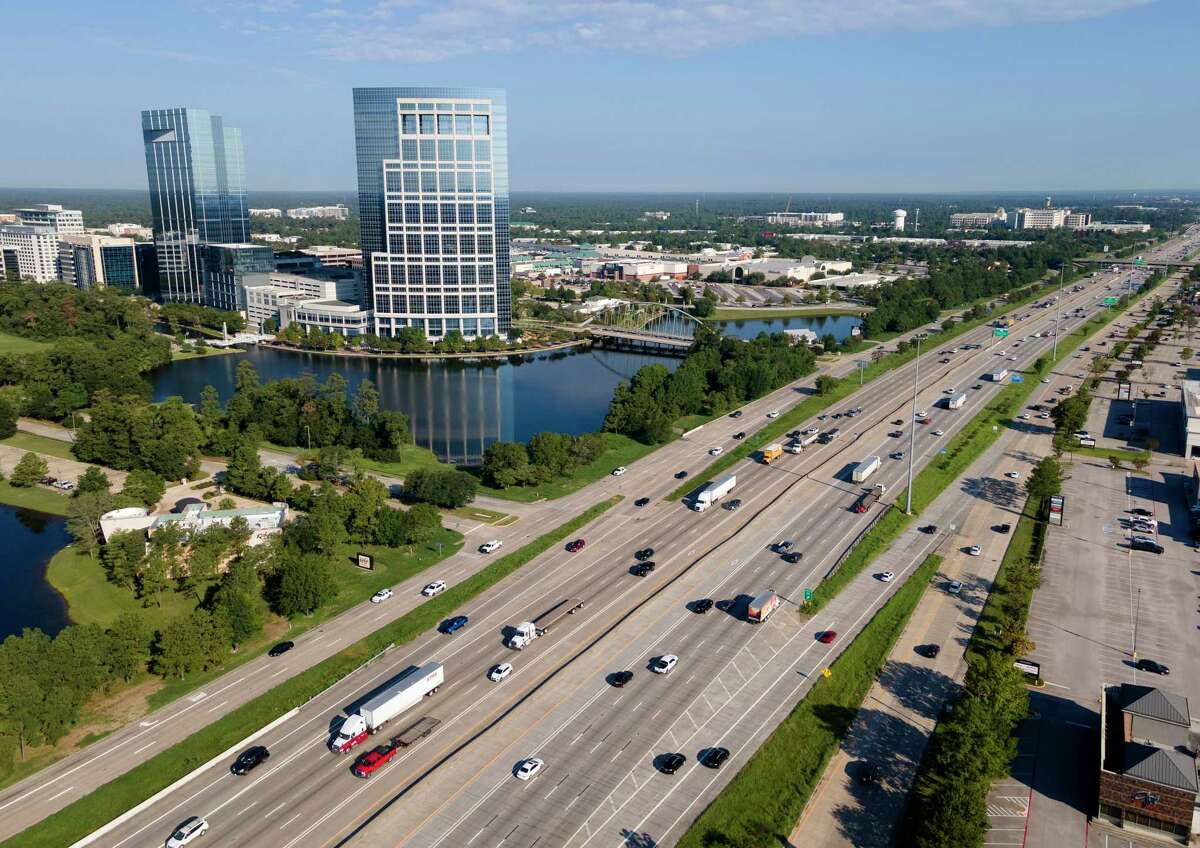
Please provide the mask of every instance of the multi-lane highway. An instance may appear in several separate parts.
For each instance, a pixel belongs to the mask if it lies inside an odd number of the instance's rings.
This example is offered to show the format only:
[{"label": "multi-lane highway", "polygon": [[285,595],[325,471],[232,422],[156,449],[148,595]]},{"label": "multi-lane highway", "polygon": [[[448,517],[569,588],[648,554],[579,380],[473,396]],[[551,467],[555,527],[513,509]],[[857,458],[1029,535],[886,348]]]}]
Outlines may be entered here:
[{"label": "multi-lane highway", "polygon": [[[770,410],[786,408],[798,395],[793,386],[746,406],[743,419],[714,421],[687,440],[637,463],[626,476],[587,490],[587,502],[616,489],[628,499],[587,530],[588,545],[578,554],[557,551],[535,561],[469,605],[470,626],[453,637],[431,633],[343,681],[262,740],[274,755],[259,771],[240,779],[215,766],[97,841],[101,845],[149,844],[190,814],[204,815],[211,823],[209,840],[220,844],[325,845],[356,835],[363,844],[497,844],[515,827],[513,845],[615,842],[626,828],[674,838],[803,690],[806,681],[864,623],[890,586],[863,576],[809,623],[784,613],[757,627],[743,620],[742,603],[701,616],[682,606],[690,598],[734,600],[772,586],[791,602],[818,578],[868,520],[847,510],[861,490],[846,476],[854,461],[907,449],[909,427],[918,426],[918,463],[926,461],[998,388],[980,376],[999,366],[1029,361],[1046,350],[1055,310],[1025,308],[1001,357],[984,327],[953,341],[961,349],[943,365],[934,338],[923,361],[919,405],[933,413],[930,425],[910,422],[912,365],[881,378],[837,408],[863,407],[862,415],[834,422],[844,432],[837,441],[767,467],[747,462],[737,466],[741,510],[695,513],[672,501],[636,509],[633,498],[661,496],[676,484],[672,471],[704,468],[709,446],[731,446],[735,430],[753,431]],[[366,781],[349,775],[350,761],[324,749],[331,729],[357,701],[407,667],[431,659],[445,663],[447,683],[412,715],[433,714],[443,722],[436,733]],[[504,627],[533,617],[565,597],[583,597],[588,606],[520,654],[500,645]],[[730,748],[734,758],[718,773],[696,768],[696,751],[715,743]],[[908,457],[888,461],[872,481],[888,484],[887,501],[899,495]],[[1095,310],[1108,276],[1064,297],[1064,313],[1079,304]],[[537,754],[549,763],[541,776],[526,785],[510,778],[517,760]],[[643,580],[628,574],[634,549],[655,547],[658,570]],[[687,767],[673,778],[654,773],[654,756],[676,750],[689,756]],[[669,676],[652,676],[645,668],[651,657],[677,653],[681,663]],[[782,537],[790,539],[805,558],[792,566],[765,548]],[[933,405],[951,387],[969,394],[966,409],[948,412]],[[491,664],[508,660],[517,667],[510,679],[495,685],[484,678]],[[607,672],[632,669],[635,678],[622,690],[607,685]],[[841,633],[832,646],[814,641],[818,629]]]}]

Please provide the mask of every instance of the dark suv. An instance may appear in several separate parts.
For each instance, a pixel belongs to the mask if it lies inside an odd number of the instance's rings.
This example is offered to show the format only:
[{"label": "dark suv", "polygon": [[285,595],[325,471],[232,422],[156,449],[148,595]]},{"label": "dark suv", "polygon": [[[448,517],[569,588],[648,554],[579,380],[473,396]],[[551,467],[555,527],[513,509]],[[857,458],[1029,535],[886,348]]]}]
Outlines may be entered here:
[{"label": "dark suv", "polygon": [[236,775],[244,775],[248,773],[264,761],[270,756],[269,751],[266,747],[261,745],[251,747],[239,755],[231,767],[231,772]]},{"label": "dark suv", "polygon": [[712,599],[704,598],[696,601],[691,605],[692,611],[701,614],[707,613],[714,605]]},{"label": "dark suv", "polygon": [[640,577],[644,577],[650,574],[655,568],[657,564],[653,561],[647,561],[638,563],[631,567],[630,572],[632,575]]},{"label": "dark suv", "polygon": [[1137,670],[1146,671],[1161,675],[1169,675],[1170,671],[1169,667],[1150,659],[1143,658],[1138,660],[1137,665]]},{"label": "dark suv", "polygon": [[664,756],[660,763],[659,769],[665,774],[675,774],[677,770],[685,764],[687,759],[685,755],[681,753],[671,753]]}]

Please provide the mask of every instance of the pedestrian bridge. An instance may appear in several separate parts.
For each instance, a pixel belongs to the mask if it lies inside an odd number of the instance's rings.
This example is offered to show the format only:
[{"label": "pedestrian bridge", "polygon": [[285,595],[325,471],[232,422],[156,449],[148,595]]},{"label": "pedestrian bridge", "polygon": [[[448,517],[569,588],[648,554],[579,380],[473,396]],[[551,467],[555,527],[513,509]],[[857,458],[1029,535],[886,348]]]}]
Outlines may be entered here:
[{"label": "pedestrian bridge", "polygon": [[683,309],[664,303],[627,301],[607,307],[593,314],[577,325],[579,330],[591,336],[629,345],[675,349],[681,352],[691,347],[696,331],[704,322]]}]

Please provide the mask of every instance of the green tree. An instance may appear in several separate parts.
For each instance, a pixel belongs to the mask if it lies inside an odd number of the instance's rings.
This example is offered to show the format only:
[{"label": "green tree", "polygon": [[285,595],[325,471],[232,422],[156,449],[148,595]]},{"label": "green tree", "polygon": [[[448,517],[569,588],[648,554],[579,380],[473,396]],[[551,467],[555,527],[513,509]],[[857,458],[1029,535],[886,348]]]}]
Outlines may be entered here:
[{"label": "green tree", "polygon": [[482,458],[481,473],[483,480],[487,485],[499,488],[525,484],[530,478],[530,464],[528,452],[524,444],[516,442],[498,442],[493,443],[485,450]]},{"label": "green tree", "polygon": [[111,489],[111,483],[106,473],[100,468],[96,466],[89,466],[76,482],[76,487],[73,494],[77,497],[92,493],[109,493]]},{"label": "green tree", "polygon": [[415,504],[409,510],[408,544],[412,546],[425,544],[432,540],[437,531],[441,528],[441,514],[436,508],[429,504]]},{"label": "green tree", "polygon": [[18,410],[16,406],[11,399],[6,396],[0,396],[0,439],[8,438],[12,436],[17,432]]},{"label": "green tree", "polygon": [[149,508],[153,508],[164,496],[166,488],[164,479],[157,473],[151,470],[139,468],[129,472],[122,490],[122,495]]},{"label": "green tree", "polygon": [[48,463],[40,456],[31,452],[26,452],[17,463],[10,475],[9,482],[16,487],[29,487],[34,485],[48,474]]},{"label": "green tree", "polygon": [[838,387],[838,380],[830,375],[822,374],[816,378],[815,387],[818,395],[827,395],[833,392]]},{"label": "green tree", "polygon": [[390,508],[385,506],[380,509],[375,522],[375,543],[389,547],[397,548],[407,543],[410,523],[408,512]]},{"label": "green tree", "polygon": [[101,561],[107,573],[108,581],[131,590],[137,586],[142,562],[146,549],[145,534],[140,531],[120,531],[110,535],[107,542],[101,549]]},{"label": "green tree", "polygon": [[1053,495],[1060,493],[1062,488],[1062,466],[1054,456],[1046,456],[1039,460],[1026,480],[1025,487],[1029,496],[1039,500],[1043,500]]},{"label": "green tree", "polygon": [[94,490],[72,497],[67,506],[67,527],[79,545],[81,549],[94,556],[100,542],[100,517],[113,508],[114,500],[111,494],[104,490]]},{"label": "green tree", "polygon": [[336,595],[337,590],[329,557],[318,553],[306,553],[286,559],[280,570],[278,586],[274,596],[274,605],[277,612],[287,617],[303,614],[310,614],[322,606]]},{"label": "green tree", "polygon": [[112,675],[128,683],[145,668],[148,659],[153,633],[140,613],[133,611],[127,611],[118,616],[108,632],[110,641],[109,660]]}]

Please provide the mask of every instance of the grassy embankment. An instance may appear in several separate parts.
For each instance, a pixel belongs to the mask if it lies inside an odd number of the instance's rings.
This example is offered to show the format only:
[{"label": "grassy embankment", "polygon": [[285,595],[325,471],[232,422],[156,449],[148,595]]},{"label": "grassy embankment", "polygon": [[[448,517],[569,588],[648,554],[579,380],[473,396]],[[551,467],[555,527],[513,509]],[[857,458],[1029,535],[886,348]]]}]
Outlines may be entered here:
[{"label": "grassy embankment", "polygon": [[21,354],[34,353],[49,349],[51,345],[47,343],[34,340],[11,334],[0,332],[0,354]]},{"label": "grassy embankment", "polygon": [[568,538],[621,500],[619,496],[598,503],[579,515],[493,563],[396,620],[229,713],[185,739],[5,842],[0,848],[58,848],[75,842],[291,709],[298,706],[355,670],[361,664],[390,645],[399,645],[411,641],[546,550]]},{"label": "grassy embankment", "polygon": [[678,848],[705,848],[712,845],[747,846],[785,845],[793,827],[841,740],[845,737],[862,702],[942,560],[940,556],[930,555],[871,619],[855,639],[830,666],[830,677],[818,677],[809,691],[713,802],[704,810],[680,840]]}]

